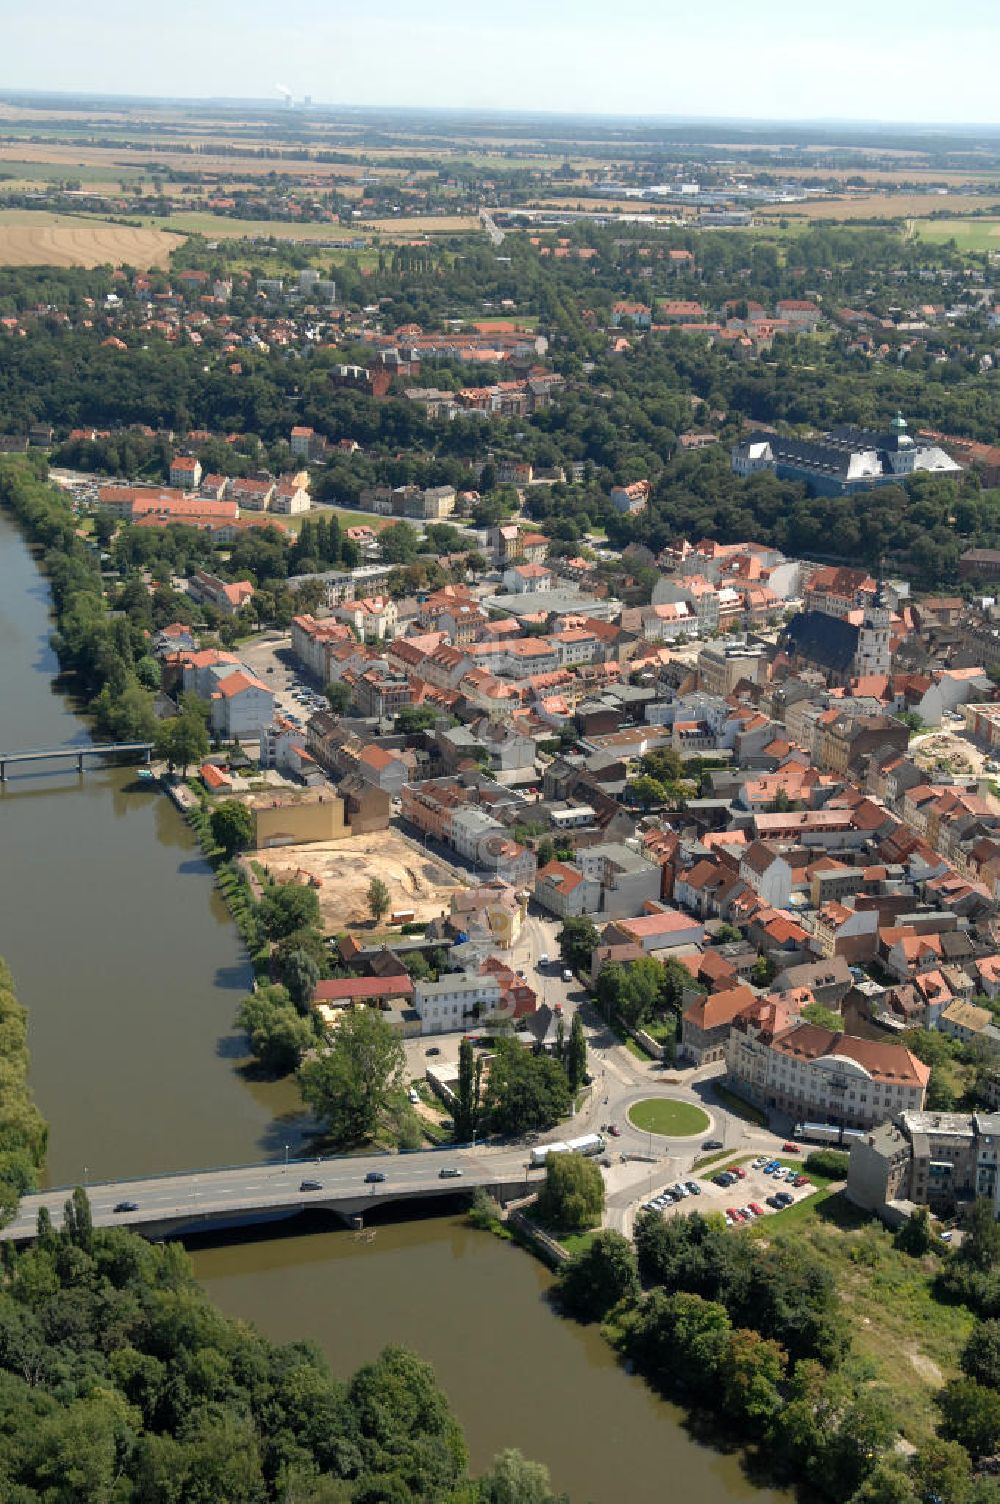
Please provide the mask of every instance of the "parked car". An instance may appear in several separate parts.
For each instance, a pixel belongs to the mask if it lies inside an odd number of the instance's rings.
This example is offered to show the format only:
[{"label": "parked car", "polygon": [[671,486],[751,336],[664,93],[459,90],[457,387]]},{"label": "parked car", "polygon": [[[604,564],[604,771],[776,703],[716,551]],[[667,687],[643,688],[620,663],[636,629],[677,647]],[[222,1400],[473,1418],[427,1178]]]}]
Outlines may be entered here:
[{"label": "parked car", "polygon": [[313,1179],[305,1179],[300,1182],[300,1191],[310,1191],[321,1190],[323,1186],[321,1181]]},{"label": "parked car", "polygon": [[778,1192],[775,1197],[776,1202],[783,1208],[793,1204],[795,1198],[789,1192]]},{"label": "parked car", "polygon": [[768,1156],[762,1155],[753,1160],[751,1168],[756,1169],[760,1169],[768,1163]]},{"label": "parked car", "polygon": [[749,1203],[749,1208],[756,1218],[765,1215],[763,1206],[756,1202]]},{"label": "parked car", "polygon": [[439,1172],[439,1178],[456,1178],[462,1176],[462,1170],[452,1167],[444,1167]]},{"label": "parked car", "polygon": [[114,1213],[127,1213],[139,1210],[139,1204],[132,1200],[124,1200],[115,1204],[113,1208]]},{"label": "parked car", "polygon": [[438,1056],[441,1052],[440,1048],[436,1046],[432,1046],[426,1049],[425,1054],[428,1057]]},{"label": "parked car", "polygon": [[567,968],[564,968],[561,974],[561,976],[563,983],[572,983],[574,979],[574,975],[571,969]]},{"label": "parked car", "polygon": [[546,968],[550,963],[550,958],[548,953],[543,953],[539,956],[538,963],[538,968],[541,969]]},{"label": "parked car", "polygon": [[726,1209],[728,1216],[732,1218],[734,1223],[741,1223],[747,1220],[740,1209],[732,1207]]},{"label": "parked car", "polygon": [[782,1203],[777,1195],[773,1194],[766,1198],[766,1204],[773,1209],[781,1209]]},{"label": "parked car", "polygon": [[730,1167],[729,1168],[731,1173],[741,1180],[746,1179],[746,1170],[740,1166],[735,1165]]},{"label": "parked car", "polygon": [[687,1180],[684,1184],[688,1193],[693,1196],[698,1196],[702,1193],[701,1188],[695,1180]]},{"label": "parked car", "polygon": [[679,1200],[686,1199],[690,1194],[685,1186],[680,1181],[670,1188],[671,1193]]},{"label": "parked car", "polygon": [[368,1172],[365,1176],[365,1183],[380,1183],[386,1181],[386,1176],[384,1172],[374,1170]]},{"label": "parked car", "polygon": [[794,1177],[791,1183],[795,1188],[801,1188],[810,1184],[809,1177],[799,1174]]}]

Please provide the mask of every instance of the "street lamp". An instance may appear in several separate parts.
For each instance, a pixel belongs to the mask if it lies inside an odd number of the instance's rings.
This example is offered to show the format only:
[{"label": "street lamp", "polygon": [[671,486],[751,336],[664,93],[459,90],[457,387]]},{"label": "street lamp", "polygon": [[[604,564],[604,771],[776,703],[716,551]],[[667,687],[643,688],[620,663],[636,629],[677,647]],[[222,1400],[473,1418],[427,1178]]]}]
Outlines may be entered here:
[{"label": "street lamp", "polygon": [[289,1146],[287,1143],[284,1145],[285,1157],[285,1168],[287,1171],[289,1160]]}]

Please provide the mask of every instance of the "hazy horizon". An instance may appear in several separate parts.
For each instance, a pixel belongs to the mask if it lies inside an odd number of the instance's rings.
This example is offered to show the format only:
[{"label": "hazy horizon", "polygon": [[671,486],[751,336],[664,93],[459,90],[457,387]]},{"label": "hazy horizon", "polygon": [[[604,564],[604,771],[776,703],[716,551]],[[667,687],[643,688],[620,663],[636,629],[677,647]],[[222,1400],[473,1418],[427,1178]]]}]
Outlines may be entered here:
[{"label": "hazy horizon", "polygon": [[755,7],[727,0],[693,13],[666,14],[656,0],[621,0],[612,10],[594,0],[550,0],[544,10],[526,0],[509,0],[502,22],[484,6],[479,14],[468,0],[426,0],[418,19],[404,0],[301,0],[283,25],[263,0],[221,0],[208,11],[193,0],[177,0],[162,19],[141,14],[123,0],[104,0],[83,9],[74,0],[50,0],[38,13],[21,6],[5,15],[0,91],[279,103],[282,90],[333,109],[449,109],[716,121],[988,127],[1000,124],[992,81],[1000,58],[1000,27],[987,0],[967,0],[949,16],[932,0],[884,0],[877,6],[844,0],[837,10],[809,13],[793,0],[763,0]]}]

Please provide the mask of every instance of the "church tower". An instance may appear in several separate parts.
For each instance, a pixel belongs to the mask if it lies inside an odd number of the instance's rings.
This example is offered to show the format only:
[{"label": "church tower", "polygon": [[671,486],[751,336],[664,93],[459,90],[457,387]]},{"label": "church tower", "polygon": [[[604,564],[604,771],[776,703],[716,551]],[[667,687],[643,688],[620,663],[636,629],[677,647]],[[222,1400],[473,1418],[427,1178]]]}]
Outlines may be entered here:
[{"label": "church tower", "polygon": [[879,675],[887,676],[891,673],[890,630],[891,613],[885,603],[880,579],[875,593],[865,606],[862,625],[859,629],[854,666],[856,676]]}]

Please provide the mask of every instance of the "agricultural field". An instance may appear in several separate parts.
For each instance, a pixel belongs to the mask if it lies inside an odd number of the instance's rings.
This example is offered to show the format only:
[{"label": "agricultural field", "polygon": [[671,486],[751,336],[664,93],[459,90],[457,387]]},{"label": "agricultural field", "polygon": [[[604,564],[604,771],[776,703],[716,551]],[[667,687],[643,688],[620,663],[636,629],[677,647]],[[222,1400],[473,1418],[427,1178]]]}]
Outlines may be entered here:
[{"label": "agricultural field", "polygon": [[180,237],[155,228],[137,228],[86,218],[23,210],[0,210],[0,266],[78,266],[88,268],[105,264],[118,265],[125,263],[138,268],[167,267],[171,253],[180,243]]},{"label": "agricultural field", "polygon": [[1000,251],[1000,218],[959,218],[917,222],[908,227],[921,239],[936,243],[954,240],[959,249],[970,252],[983,251]]},{"label": "agricultural field", "polygon": [[969,209],[970,199],[967,195],[928,192],[854,194],[802,203],[767,205],[754,209],[761,222],[773,218],[806,221],[827,220],[909,219],[949,211],[959,214]]}]

